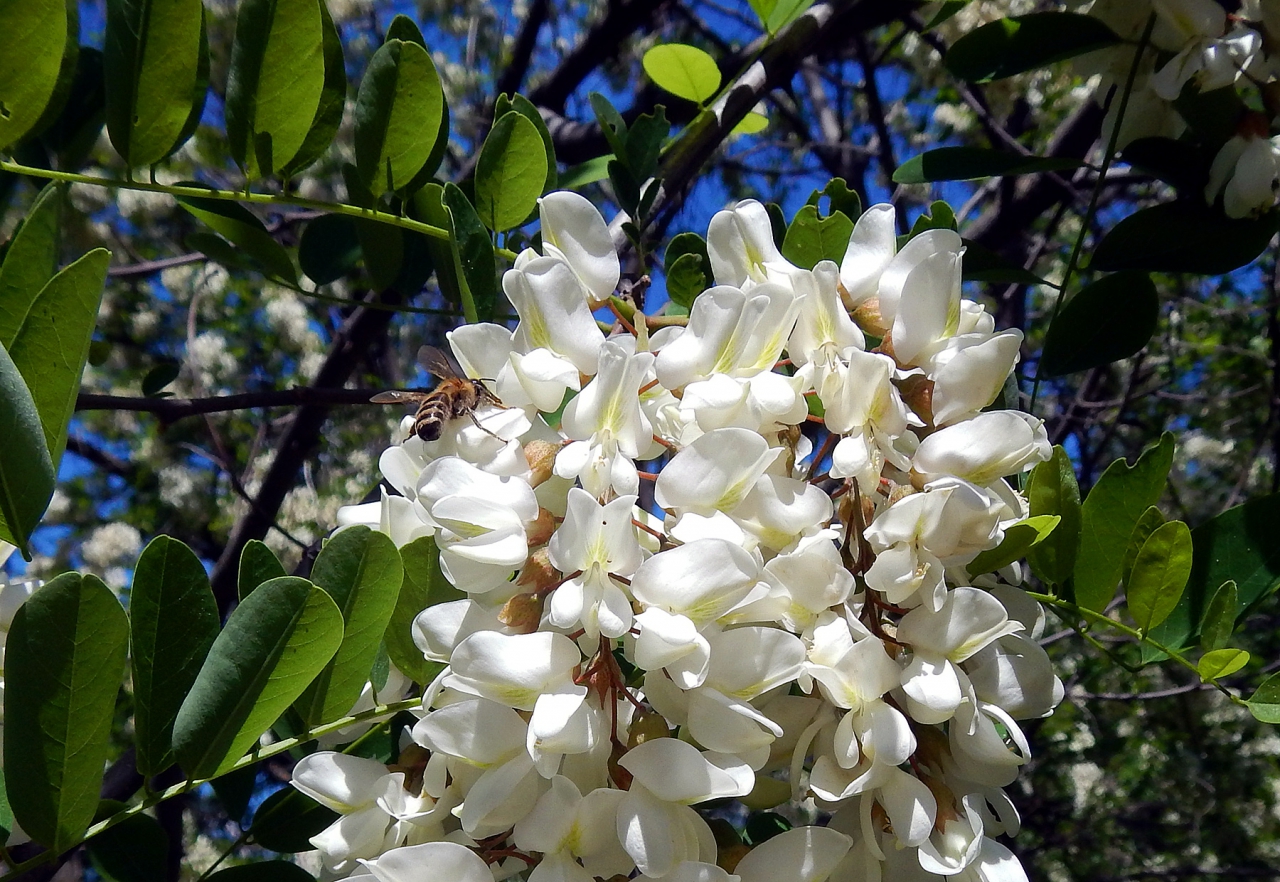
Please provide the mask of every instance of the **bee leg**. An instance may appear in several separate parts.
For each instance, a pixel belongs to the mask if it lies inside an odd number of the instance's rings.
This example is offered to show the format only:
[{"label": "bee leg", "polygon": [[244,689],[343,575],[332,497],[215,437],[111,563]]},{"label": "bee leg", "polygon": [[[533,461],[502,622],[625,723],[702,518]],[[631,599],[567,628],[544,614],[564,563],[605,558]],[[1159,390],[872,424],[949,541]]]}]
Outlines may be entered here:
[{"label": "bee leg", "polygon": [[495,438],[505,443],[509,439],[505,439],[483,426],[472,411],[467,414],[476,427]]}]

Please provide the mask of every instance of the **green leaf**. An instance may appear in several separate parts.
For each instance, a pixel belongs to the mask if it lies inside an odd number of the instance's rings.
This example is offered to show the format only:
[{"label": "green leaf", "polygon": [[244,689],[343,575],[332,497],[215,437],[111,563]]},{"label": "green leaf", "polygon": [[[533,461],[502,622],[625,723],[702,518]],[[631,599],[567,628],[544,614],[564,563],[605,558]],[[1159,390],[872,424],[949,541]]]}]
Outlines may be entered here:
[{"label": "green leaf", "polygon": [[499,96],[495,105],[494,118],[500,119],[511,111],[521,114],[535,126],[542,140],[547,164],[547,171],[540,195],[558,188],[558,176],[553,139],[540,113],[529,99],[519,94],[509,97],[504,94]]},{"label": "green leaf", "polygon": [[208,882],[314,882],[314,877],[296,864],[283,860],[270,860],[223,868],[207,877]]},{"label": "green leaf", "polygon": [[68,64],[74,70],[78,33],[77,3],[66,0],[21,0],[0,4],[0,151],[15,144],[42,123],[56,104],[60,81],[66,76]]},{"label": "green leaf", "polygon": [[774,35],[801,15],[813,4],[814,0],[749,0],[750,4],[768,33]]},{"label": "green leaf", "polygon": [[5,646],[4,771],[8,794],[15,820],[34,840],[59,853],[76,844],[95,816],[104,770],[111,755],[111,729],[127,651],[129,621],[114,594],[96,577],[66,572],[32,594],[15,615]]},{"label": "green leaf", "polygon": [[1144,635],[1165,620],[1177,604],[1190,576],[1192,561],[1192,542],[1189,528],[1182,521],[1171,521],[1156,528],[1147,539],[1138,553],[1126,586],[1127,607]]},{"label": "green leaf", "polygon": [[646,51],[642,60],[644,70],[657,86],[676,96],[701,105],[714,96],[719,90],[722,80],[721,74],[715,60],[706,51],[687,44],[672,43],[655,46]]},{"label": "green leaf", "polygon": [[1080,544],[1080,487],[1075,482],[1075,470],[1065,449],[1054,447],[1052,458],[1035,466],[1027,481],[1027,500],[1032,516],[1057,515],[1061,519],[1055,530],[1027,553],[1027,559],[1036,575],[1054,585],[1065,585],[1075,566],[1075,556]]},{"label": "green leaf", "polygon": [[165,878],[169,848],[168,836],[158,822],[148,815],[140,814],[128,818],[91,839],[86,848],[93,865],[104,878],[113,882],[152,882]]},{"label": "green leaf", "polygon": [[702,260],[695,254],[686,253],[679,255],[667,270],[667,293],[670,301],[686,309],[690,309],[696,296],[708,287],[708,278],[704,272]]},{"label": "green leaf", "polygon": [[257,587],[232,613],[206,659],[194,685],[180,709],[174,727],[173,746],[183,770],[192,778],[211,778],[228,771],[295,700],[336,653],[342,641],[342,615],[326,592],[302,578],[280,577]]},{"label": "green leaf", "polygon": [[444,95],[436,69],[426,49],[418,43],[392,39],[379,48],[370,61],[360,85],[356,99],[354,140],[356,163],[362,181],[376,196],[388,191],[403,191],[425,166],[435,147],[445,109]]},{"label": "green leaf", "polygon": [[56,471],[65,447],[67,434],[98,313],[111,252],[96,248],[56,274],[39,293],[9,348],[9,353],[27,383],[41,420],[47,448]]},{"label": "green leaf", "polygon": [[[1280,495],[1273,494],[1237,506],[1198,526],[1192,532],[1194,552],[1192,574],[1182,600],[1175,611],[1153,636],[1163,644],[1176,649],[1189,646],[1202,628],[1211,593],[1228,580],[1236,582],[1239,608],[1243,614],[1272,594],[1280,583]],[[1144,660],[1161,657],[1155,650],[1144,656]]]},{"label": "green leaf", "polygon": [[204,569],[198,557],[181,541],[162,535],[149,542],[137,561],[130,596],[130,630],[132,675],[134,691],[137,767],[146,778],[157,774],[173,764],[172,739],[174,720],[219,632],[219,612]]},{"label": "green leaf", "polygon": [[968,147],[942,147],[911,158],[898,167],[893,174],[893,182],[905,184],[918,184],[937,181],[972,180],[990,177],[1014,176],[1075,169],[1084,165],[1081,161],[1069,158],[1026,156],[986,148]]},{"label": "green leaf", "polygon": [[636,181],[643,182],[656,175],[662,147],[670,133],[670,124],[666,117],[664,105],[657,105],[652,113],[642,114],[632,122],[625,135],[625,154],[619,158]]},{"label": "green leaf", "polygon": [[1182,195],[1200,197],[1208,180],[1210,160],[1200,145],[1164,137],[1146,137],[1134,140],[1125,146],[1121,154],[1122,161],[1175,187]]},{"label": "green leaf", "polygon": [[1261,722],[1275,724],[1280,723],[1280,672],[1268,677],[1248,700],[1249,709],[1253,716]]},{"label": "green leaf", "polygon": [[43,188],[29,209],[23,222],[14,235],[0,263],[0,347],[10,348],[37,296],[57,271],[59,228],[62,203],[62,188],[57,183],[50,183]]},{"label": "green leaf", "polygon": [[161,393],[163,389],[177,379],[181,371],[181,363],[174,361],[165,361],[153,368],[144,376],[141,386],[143,396],[155,396]]},{"label": "green leaf", "polygon": [[933,229],[943,229],[956,231],[957,224],[954,212],[945,201],[937,200],[932,203],[927,213],[918,216],[910,232],[909,238],[914,238],[924,232]]},{"label": "green leaf", "polygon": [[1157,528],[1165,523],[1166,519],[1158,507],[1153,505],[1144,512],[1132,530],[1122,566],[1121,581],[1125,583],[1129,581],[1134,564],[1140,551],[1149,537]]},{"label": "green leaf", "polygon": [[560,176],[559,188],[569,190],[576,190],[605,179],[608,175],[609,155],[597,157],[567,168],[564,174]]},{"label": "green leaf", "polygon": [[488,233],[475,209],[460,188],[450,182],[444,186],[442,199],[451,216],[451,230],[453,234],[454,261],[461,278],[466,284],[463,303],[468,296],[473,302],[478,320],[485,321],[491,316],[498,297],[497,274],[493,246]]},{"label": "green leaf", "polygon": [[970,576],[974,576],[995,571],[1025,557],[1030,550],[1048,538],[1058,526],[1062,519],[1059,515],[1037,515],[1012,525],[1005,530],[1005,539],[995,548],[981,552],[966,568]]},{"label": "green leaf", "polygon": [[465,594],[452,586],[444,577],[439,568],[439,552],[433,537],[422,537],[400,548],[404,569],[404,576],[397,602],[385,634],[385,643],[392,663],[415,682],[427,685],[439,672],[443,665],[427,661],[412,639],[412,625],[414,620],[424,609],[435,604],[465,598]]},{"label": "green leaf", "polygon": [[[1204,650],[1211,651],[1224,648],[1233,632],[1238,611],[1238,591],[1236,581],[1229,580],[1222,584],[1209,601],[1201,626],[1200,644]],[[1192,534],[1194,544],[1195,536],[1194,530]]]},{"label": "green leaf", "polygon": [[269,175],[288,164],[300,151],[319,112],[325,85],[324,25],[321,0],[243,0],[238,9],[226,94],[226,130],[230,153],[250,178]]},{"label": "green leaf", "polygon": [[310,838],[323,831],[340,817],[337,813],[313,800],[291,787],[285,787],[265,799],[255,812],[249,830],[253,842],[269,850],[281,853],[293,853],[312,850],[315,846],[309,842]]},{"label": "green leaf", "polygon": [[1081,540],[1073,572],[1075,600],[1081,607],[1101,611],[1112,599],[1120,580],[1124,557],[1133,528],[1146,509],[1157,502],[1164,490],[1174,451],[1173,435],[1165,433],[1157,444],[1147,448],[1132,467],[1121,458],[1109,466],[1089,493],[1082,506]]},{"label": "green leaf", "polygon": [[1063,12],[1043,12],[1001,19],[983,26],[963,36],[950,47],[944,58],[944,64],[956,77],[973,82],[987,82],[1042,67],[1121,42],[1121,38],[1097,18],[1082,14]]},{"label": "green leaf", "polygon": [[238,599],[242,601],[256,588],[268,581],[287,575],[284,567],[267,545],[259,540],[248,540],[241,553],[238,572]]},{"label": "green leaf", "polygon": [[57,158],[57,168],[64,171],[75,171],[86,164],[105,123],[105,89],[102,51],[89,47],[79,47],[76,54],[74,71],[68,86],[66,99],[58,116],[40,135],[40,143]]},{"label": "green leaf", "polygon": [[855,220],[861,216],[862,212],[861,200],[856,191],[850,190],[844,178],[837,177],[832,179],[823,187],[822,194],[829,199],[830,215],[838,211],[842,212],[849,218]]},{"label": "green leaf", "polygon": [[789,226],[781,249],[784,257],[803,269],[810,270],[821,260],[841,261],[847,248],[854,225],[852,221],[841,212],[837,212],[828,217],[819,217],[817,207],[812,205],[806,205],[799,210]]},{"label": "green leaf", "polygon": [[52,497],[56,473],[48,449],[36,404],[17,367],[6,350],[0,346],[0,437],[5,440],[0,446],[0,538],[17,546],[27,560],[31,559],[28,541]]},{"label": "green leaf", "polygon": [[261,764],[250,764],[213,780],[211,785],[229,819],[241,824],[257,786],[257,777]]},{"label": "green leaf", "polygon": [[1041,364],[1041,376],[1054,377],[1091,369],[1132,356],[1145,347],[1154,333],[1159,316],[1159,299],[1154,284],[1144,272],[1120,272],[1105,277],[1083,288],[1066,302],[1047,330]]},{"label": "green leaf", "polygon": [[324,154],[340,128],[345,108],[348,85],[341,37],[324,1],[319,3],[322,20],[322,50],[324,61],[324,77],[320,100],[310,128],[302,145],[292,159],[278,171],[282,176],[289,177],[308,166]]},{"label": "green leaf", "polygon": [[537,127],[520,113],[510,112],[497,120],[484,142],[477,164],[475,182],[475,204],[481,219],[490,229],[499,232],[521,226],[535,208],[546,179],[547,166],[545,149]]},{"label": "green leaf", "polygon": [[1208,652],[1197,662],[1197,671],[1204,682],[1208,682],[1228,676],[1238,671],[1248,663],[1251,655],[1243,649],[1225,648]]},{"label": "green leaf", "polygon": [[1104,235],[1094,252],[1089,269],[1105,271],[1136,270],[1159,272],[1184,272],[1211,275],[1223,274],[1253,262],[1267,246],[1275,232],[1280,214],[1273,210],[1257,218],[1231,219],[1195,199],[1161,204],[1140,210],[1123,219]]},{"label": "green leaf", "polygon": [[327,541],[318,556],[311,574],[312,581],[330,595],[344,617],[343,640],[335,656],[295,703],[295,707],[308,727],[339,719],[355,704],[370,676],[371,669],[397,601],[403,577],[403,569],[396,546],[388,536],[362,525],[342,529]]},{"label": "green leaf", "polygon": [[935,14],[925,26],[925,30],[930,30],[949,20],[961,11],[971,0],[943,0]]},{"label": "green leaf", "polygon": [[962,279],[966,281],[977,281],[994,283],[1028,285],[1045,285],[1046,281],[1023,267],[1014,264],[977,242],[967,239],[962,239],[965,249],[962,265]]},{"label": "green leaf", "polygon": [[766,114],[754,110],[747,113],[730,132],[730,136],[752,135],[763,131],[768,127],[769,119]]},{"label": "green leaf", "polygon": [[[361,258],[361,244],[357,233],[354,219],[338,215],[324,215],[309,222],[303,230],[299,245],[299,261],[303,273],[318,285],[329,284],[351,272]],[[380,224],[381,230],[388,231],[392,229]]]},{"label": "green leaf", "polygon": [[5,786],[3,775],[0,773],[0,836],[2,836],[7,840],[15,825]]},{"label": "green leaf", "polygon": [[203,6],[200,0],[110,0],[107,5],[104,67],[107,97],[107,127],[113,145],[129,166],[151,166],[175,151],[192,133],[202,111],[207,91],[209,58]]},{"label": "green leaf", "polygon": [[597,92],[590,92],[588,98],[595,117],[615,157],[624,160],[627,154],[626,147],[626,137],[628,128],[622,116],[605,96]]},{"label": "green leaf", "polygon": [[[177,198],[178,203],[186,210],[247,254],[262,267],[265,274],[293,284],[297,283],[297,270],[287,251],[271,235],[259,219],[245,208],[237,203],[208,198],[183,196]],[[188,183],[189,186],[204,186]]]}]

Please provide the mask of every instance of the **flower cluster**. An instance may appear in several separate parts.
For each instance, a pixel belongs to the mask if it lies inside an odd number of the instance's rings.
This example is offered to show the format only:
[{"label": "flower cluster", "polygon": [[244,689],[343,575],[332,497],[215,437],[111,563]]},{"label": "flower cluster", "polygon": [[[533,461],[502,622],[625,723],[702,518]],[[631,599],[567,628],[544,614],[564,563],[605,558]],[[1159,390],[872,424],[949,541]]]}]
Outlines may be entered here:
[{"label": "flower cluster", "polygon": [[[1174,104],[1180,97],[1243,85],[1258,89],[1258,102],[1267,110],[1241,113],[1235,134],[1217,150],[1203,196],[1211,204],[1221,196],[1227,216],[1239,218],[1271,209],[1280,183],[1280,137],[1270,138],[1271,127],[1280,113],[1275,87],[1280,78],[1280,55],[1275,51],[1280,37],[1280,3],[1275,0],[1243,0],[1239,14],[1229,15],[1216,0],[1098,0],[1090,10],[1131,45],[1098,53],[1084,64],[1085,72],[1103,74],[1098,96],[1104,97],[1115,87],[1123,87],[1134,60],[1134,46],[1151,15],[1156,16],[1150,40],[1153,50],[1139,60],[1138,75],[1119,131],[1119,147],[1146,136],[1178,137],[1188,126]],[[1111,101],[1107,129],[1113,128],[1121,101]]]},{"label": "flower cluster", "polygon": [[[299,762],[293,784],[343,815],[314,840],[330,873],[383,882],[487,882],[525,872],[530,882],[577,882],[633,876],[682,882],[909,878],[1026,879],[1014,856],[992,837],[1018,831],[1018,814],[1004,792],[1029,754],[1017,721],[1049,715],[1064,692],[1037,640],[1044,614],[1019,587],[1020,568],[970,574],[969,565],[1027,514],[1026,501],[1005,481],[1051,455],[1041,422],[1017,411],[990,409],[1019,358],[1020,332],[998,331],[982,306],[961,296],[962,239],[946,228],[923,232],[899,248],[891,206],[875,205],[859,218],[842,261],[803,269],[783,259],[763,205],[749,200],[714,216],[707,251],[717,284],[696,297],[686,324],[650,331],[639,312],[606,335],[593,314],[619,286],[619,265],[604,220],[585,198],[561,191],[541,201],[542,252],[524,251],[502,283],[521,320],[515,330],[483,323],[453,330],[450,345],[471,377],[484,377],[503,404],[448,423],[437,442],[409,435],[383,453],[380,470],[399,495],[342,510],[342,522],[372,524],[401,544],[433,535],[442,573],[466,598],[429,607],[416,618],[412,635],[427,659],[447,665],[423,695],[420,717],[396,765],[321,751]],[[794,828],[753,847],[717,839],[702,803],[735,799],[756,810],[810,798],[830,823]]]}]

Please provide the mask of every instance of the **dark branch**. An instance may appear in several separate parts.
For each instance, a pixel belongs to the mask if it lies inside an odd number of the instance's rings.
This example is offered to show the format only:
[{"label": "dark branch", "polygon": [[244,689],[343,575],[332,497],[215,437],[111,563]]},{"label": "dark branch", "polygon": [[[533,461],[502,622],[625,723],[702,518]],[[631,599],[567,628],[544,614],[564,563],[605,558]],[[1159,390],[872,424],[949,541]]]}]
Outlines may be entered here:
[{"label": "dark branch", "polygon": [[530,6],[515,42],[511,61],[503,71],[496,85],[495,95],[517,92],[523,83],[529,68],[539,32],[546,21],[550,10],[550,0],[535,0]]},{"label": "dark branch", "polygon": [[357,405],[368,405],[372,396],[383,390],[377,389],[351,389],[314,386],[190,399],[120,396],[81,392],[77,398],[76,411],[121,410],[153,413],[167,422],[197,415],[265,407]]}]

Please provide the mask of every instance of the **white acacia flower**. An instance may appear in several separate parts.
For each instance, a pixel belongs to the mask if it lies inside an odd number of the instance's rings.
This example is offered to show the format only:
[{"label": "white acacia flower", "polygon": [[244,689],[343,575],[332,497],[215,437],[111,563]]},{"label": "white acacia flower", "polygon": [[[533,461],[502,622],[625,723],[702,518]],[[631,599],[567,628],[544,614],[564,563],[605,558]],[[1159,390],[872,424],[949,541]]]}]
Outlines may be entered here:
[{"label": "white acacia flower", "polygon": [[581,622],[587,637],[594,640],[601,634],[615,638],[627,633],[632,623],[631,599],[613,576],[631,577],[640,565],[643,556],[631,520],[636,496],[621,496],[602,506],[586,491],[573,487],[568,493],[568,509],[564,523],[551,538],[548,548],[551,562],[564,574],[580,573],[568,579],[553,592],[550,599],[549,620],[555,627],[569,629]]}]

